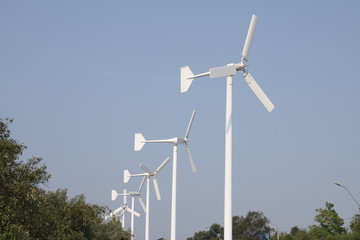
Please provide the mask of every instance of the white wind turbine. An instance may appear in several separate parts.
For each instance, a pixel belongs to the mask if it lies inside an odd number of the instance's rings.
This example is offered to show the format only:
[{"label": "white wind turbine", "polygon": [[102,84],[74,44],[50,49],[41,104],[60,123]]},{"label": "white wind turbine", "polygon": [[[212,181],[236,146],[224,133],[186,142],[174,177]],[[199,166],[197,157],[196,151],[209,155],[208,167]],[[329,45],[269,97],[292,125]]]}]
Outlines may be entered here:
[{"label": "white wind turbine", "polygon": [[130,196],[130,192],[129,194],[126,189],[124,189],[123,194],[119,194],[115,191],[117,190],[112,190],[112,195],[111,197],[113,202],[117,197],[118,196],[123,196],[123,204],[117,209],[113,212],[111,212],[107,217],[106,215],[105,220],[107,220],[107,218],[116,216],[119,212],[120,213],[119,216],[120,217],[122,218],[121,223],[122,223],[122,227],[124,230],[125,224],[125,212],[127,211],[131,213],[132,215],[131,227],[133,230],[133,217],[134,215],[138,217],[141,215],[135,211],[134,210],[134,203],[132,203],[132,208],[130,208],[127,204],[127,196]]},{"label": "white wind turbine", "polygon": [[[232,240],[232,85],[233,75],[237,74],[238,71],[242,71],[244,74],[245,81],[269,112],[273,111],[274,106],[250,74],[246,71],[249,53],[252,43],[258,18],[254,14],[252,17],[242,55],[241,63],[232,63],[222,67],[210,68],[208,72],[196,75],[194,75],[188,66],[182,67],[181,70],[181,93],[187,92],[195,78],[206,76],[210,76],[210,78],[227,77],[226,102],[226,126],[225,133],[226,137],[225,144],[225,187],[224,210],[224,240]],[[171,238],[171,240],[175,240],[175,238]]]},{"label": "white wind turbine", "polygon": [[145,171],[145,173],[137,174],[130,174],[129,170],[124,170],[124,183],[127,183],[131,177],[134,177],[143,176],[142,185],[146,176],[147,182],[146,205],[146,208],[144,205],[140,197],[139,196],[139,200],[143,208],[146,213],[145,237],[145,240],[149,240],[149,212],[150,207],[149,202],[150,190],[149,185],[150,187],[150,177],[153,177],[153,182],[155,190],[157,197],[158,200],[162,200],[161,199],[160,193],[156,177],[157,175],[166,165],[169,161],[170,159],[169,157],[165,159],[165,160],[156,170],[155,172],[152,171],[143,164],[141,163],[139,167]]},{"label": "white wind turbine", "polygon": [[[145,177],[144,177],[137,192],[126,192],[126,189],[125,189],[123,194],[119,194],[115,191],[117,190],[112,190],[112,201],[116,200],[117,196],[123,196],[124,198],[124,203],[125,205],[119,208],[119,211],[123,210],[120,216],[122,216],[123,228],[124,228],[125,215],[125,211],[127,211],[131,213],[131,239],[133,239],[134,233],[134,215],[138,217],[141,215],[135,211],[134,208],[134,198],[137,197],[138,197],[140,203],[145,212],[146,211],[145,208],[144,204],[140,196],[140,193],[144,183]],[[130,209],[126,204],[126,200],[127,196],[130,196],[132,199],[132,206]],[[115,211],[116,211],[115,209],[114,213],[115,215]]]},{"label": "white wind turbine", "polygon": [[176,234],[176,195],[177,189],[176,191],[177,183],[177,152],[178,144],[184,144],[192,169],[195,174],[196,168],[191,155],[188,145],[189,138],[188,137],[196,111],[194,109],[184,137],[184,138],[175,137],[170,139],[156,140],[146,140],[141,133],[135,133],[135,144],[134,151],[140,151],[145,143],[169,143],[173,144],[173,163],[172,186],[172,196],[171,217],[171,240],[175,240]]}]

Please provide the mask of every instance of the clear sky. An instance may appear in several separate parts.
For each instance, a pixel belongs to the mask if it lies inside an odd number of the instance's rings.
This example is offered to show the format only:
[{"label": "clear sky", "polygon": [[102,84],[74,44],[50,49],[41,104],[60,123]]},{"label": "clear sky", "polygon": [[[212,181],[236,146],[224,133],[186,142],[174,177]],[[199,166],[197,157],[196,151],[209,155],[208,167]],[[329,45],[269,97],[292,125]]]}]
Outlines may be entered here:
[{"label": "clear sky", "polygon": [[[29,146],[23,157],[41,156],[52,177],[46,189],[67,188],[70,196],[83,193],[89,202],[108,206],[114,210],[121,205],[121,199],[111,202],[111,189],[136,191],[141,179],[131,179],[127,185],[122,182],[124,168],[137,174],[143,171],[138,167],[141,162],[153,170],[168,156],[172,158],[172,145],[146,144],[141,152],[134,152],[134,133],[141,132],[148,139],[183,137],[193,108],[197,110],[190,136],[190,146],[198,171],[193,174],[183,146],[179,146],[178,171],[177,228],[178,238],[183,240],[213,223],[223,224],[225,112],[225,78],[217,79],[204,78],[195,80],[188,93],[180,94],[180,67],[189,65],[194,73],[206,72],[210,68],[239,62],[252,14],[256,14],[259,19],[250,55],[249,71],[275,105],[275,110],[269,114],[239,75],[234,77],[233,100],[233,215],[244,215],[249,211],[261,210],[280,231],[289,231],[292,226],[306,227],[314,223],[315,209],[325,206],[325,201],[333,202],[341,218],[350,219],[357,211],[357,206],[344,189],[333,185],[335,181],[342,183],[350,190],[356,199],[360,202],[360,149],[359,145],[360,125],[360,81],[359,77],[360,37],[360,2],[354,1],[92,1],[0,1],[0,117],[15,118],[11,129],[14,137]],[[151,185],[150,224],[150,239],[170,238],[170,214],[172,161],[157,176],[163,200],[157,201]],[[144,239],[145,215],[137,201],[134,208],[143,215],[135,220],[135,239]],[[130,226],[130,216],[126,215],[126,229]]]}]

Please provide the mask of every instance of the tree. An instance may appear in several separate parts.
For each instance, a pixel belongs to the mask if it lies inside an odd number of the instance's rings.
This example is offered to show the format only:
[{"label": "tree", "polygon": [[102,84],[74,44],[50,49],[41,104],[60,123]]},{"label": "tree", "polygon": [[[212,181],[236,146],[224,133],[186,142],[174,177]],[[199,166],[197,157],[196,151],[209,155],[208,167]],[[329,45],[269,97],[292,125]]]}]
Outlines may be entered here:
[{"label": "tree", "polygon": [[195,233],[193,237],[190,237],[186,239],[188,240],[218,240],[219,238],[219,237],[223,236],[223,232],[224,230],[222,226],[216,223],[213,223],[210,227],[208,231],[200,231]]},{"label": "tree", "polygon": [[36,234],[36,226],[35,222],[37,213],[42,203],[41,195],[45,192],[40,187],[40,185],[47,183],[51,175],[47,173],[45,164],[40,166],[41,158],[33,157],[24,163],[19,159],[26,147],[10,137],[10,132],[8,125],[12,123],[12,120],[6,119],[0,119],[0,206],[0,216],[1,220],[0,231],[0,239],[12,239],[16,238],[27,239],[32,235]]},{"label": "tree", "polygon": [[[285,232],[280,233],[279,239],[282,240],[310,240],[312,239],[310,234],[308,233],[306,229],[302,229],[297,226],[291,227],[290,234]],[[277,234],[273,235],[271,239],[274,240],[278,239],[277,238]]]},{"label": "tree", "polygon": [[257,240],[266,239],[270,237],[270,233],[274,230],[269,226],[270,220],[260,211],[249,211],[246,217],[240,216],[242,217],[236,216],[233,217],[233,234],[235,237],[235,239],[240,239]]},{"label": "tree", "polygon": [[356,233],[360,233],[360,214],[355,214],[351,221],[350,226],[350,228],[353,233],[358,232]]},{"label": "tree", "polygon": [[5,118],[5,120],[0,119],[0,240],[14,239],[29,240],[60,240],[65,239],[88,240],[92,239],[101,240],[130,240],[130,232],[124,231],[119,220],[114,219],[108,222],[104,222],[103,218],[108,208],[94,204],[86,203],[84,195],[78,195],[73,198],[68,199],[66,190],[58,190],[55,192],[47,192],[40,187],[49,181],[50,175],[46,170],[46,166],[41,163],[41,158],[34,157],[25,162],[19,159],[26,147],[10,137],[10,131],[7,126],[13,121]]},{"label": "tree", "polygon": [[333,209],[334,205],[334,204],[327,202],[325,203],[326,207],[325,209],[320,208],[315,211],[319,214],[315,216],[314,220],[319,223],[319,225],[315,225],[311,227],[310,232],[315,238],[320,239],[327,239],[325,238],[329,235],[343,234],[346,233],[346,229],[343,227],[344,223],[343,219],[339,217],[337,212]]},{"label": "tree", "polygon": [[298,226],[295,226],[291,228],[290,233],[291,235],[295,236],[300,230]]}]

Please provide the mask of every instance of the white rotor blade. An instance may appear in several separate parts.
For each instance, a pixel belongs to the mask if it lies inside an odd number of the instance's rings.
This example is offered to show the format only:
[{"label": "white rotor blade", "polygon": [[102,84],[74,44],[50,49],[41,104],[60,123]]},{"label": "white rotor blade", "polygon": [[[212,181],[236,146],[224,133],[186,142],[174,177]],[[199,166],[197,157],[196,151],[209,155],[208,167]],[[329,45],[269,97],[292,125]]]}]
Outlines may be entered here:
[{"label": "white rotor blade", "polygon": [[154,173],[155,174],[159,173],[166,165],[169,161],[170,159],[171,158],[167,157],[164,162],[160,165]]},{"label": "white rotor blade", "polygon": [[140,196],[138,196],[138,197],[140,204],[142,207],[144,211],[145,212],[146,212],[146,208],[144,203]]},{"label": "white rotor blade", "polygon": [[161,197],[157,181],[155,177],[154,176],[153,181],[155,190],[157,197],[158,200],[161,200]]},{"label": "white rotor blade", "polygon": [[141,191],[144,184],[145,180],[146,177],[144,176],[140,185],[138,192],[139,195]]},{"label": "white rotor blade", "polygon": [[191,155],[190,150],[188,146],[187,142],[185,142],[185,146],[186,150],[191,166],[194,173],[196,172],[196,167]]},{"label": "white rotor blade", "polygon": [[274,108],[274,106],[266,95],[249,73],[247,73],[246,77],[245,75],[245,80],[249,86],[262,103],[270,113]]},{"label": "white rotor blade", "polygon": [[150,175],[154,175],[154,171],[153,173],[151,170],[141,163],[140,166],[141,170],[142,169]]},{"label": "white rotor blade", "polygon": [[[135,211],[134,210],[134,215],[138,217],[141,215]],[[132,213],[132,209],[130,208],[126,208],[127,211],[131,213]]]},{"label": "white rotor blade", "polygon": [[123,206],[120,207],[113,212],[109,214],[112,216],[116,214],[122,210],[123,208]]},{"label": "white rotor blade", "polygon": [[185,139],[187,139],[192,125],[193,121],[196,111],[194,109],[192,115],[193,116],[191,116],[189,124],[185,135]]},{"label": "white rotor blade", "polygon": [[252,43],[256,27],[258,19],[259,18],[255,15],[252,15],[252,17],[248,32],[244,47],[242,55],[245,59],[248,59],[248,57]]}]

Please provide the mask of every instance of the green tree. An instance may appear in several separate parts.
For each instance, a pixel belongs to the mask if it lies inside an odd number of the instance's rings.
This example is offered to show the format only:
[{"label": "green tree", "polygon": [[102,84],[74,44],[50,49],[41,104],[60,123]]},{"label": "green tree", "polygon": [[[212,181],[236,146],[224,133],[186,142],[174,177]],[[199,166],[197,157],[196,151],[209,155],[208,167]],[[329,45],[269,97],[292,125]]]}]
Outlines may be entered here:
[{"label": "green tree", "polygon": [[291,228],[290,233],[291,235],[295,236],[300,230],[298,226],[295,226]]},{"label": "green tree", "polygon": [[42,204],[42,195],[45,191],[39,187],[41,185],[47,183],[51,175],[47,173],[45,165],[40,165],[41,158],[34,157],[30,159],[25,163],[19,159],[26,147],[10,137],[10,131],[8,126],[13,120],[5,119],[0,119],[0,216],[1,220],[0,231],[0,239],[27,239],[31,236],[37,234],[36,220],[36,216]]},{"label": "green tree", "polygon": [[311,227],[310,231],[311,235],[317,239],[326,239],[330,236],[338,234],[345,234],[347,230],[343,227],[344,223],[343,219],[339,217],[337,212],[333,209],[334,205],[334,204],[327,202],[325,203],[326,207],[325,209],[319,208],[321,209],[316,209],[317,214],[314,219],[320,225],[315,225]]},{"label": "green tree", "polygon": [[355,214],[351,221],[350,226],[350,228],[353,233],[358,232],[356,233],[360,233],[360,214]]},{"label": "green tree", "polygon": [[269,226],[270,220],[260,211],[249,211],[246,217],[240,216],[242,217],[236,216],[233,217],[233,234],[235,237],[235,239],[239,239],[258,240],[269,238],[271,233],[274,230]]},{"label": "green tree", "polygon": [[211,225],[208,231],[200,231],[195,233],[193,237],[190,237],[186,239],[188,240],[217,240],[223,236],[223,232],[224,230],[222,226],[216,223],[215,223]]},{"label": "green tree", "polygon": [[19,159],[26,147],[10,137],[10,132],[8,125],[13,121],[6,119],[4,120],[0,119],[0,240],[14,239],[29,240],[65,240],[71,239],[82,240],[129,240],[131,236],[129,232],[123,230],[120,221],[115,219],[105,222],[102,220],[108,208],[94,204],[86,203],[84,195],[78,195],[73,198],[68,199],[66,190],[58,190],[55,192],[47,192],[40,187],[47,183],[51,175],[46,172],[46,166],[41,164],[41,158],[34,157],[25,162]]},{"label": "green tree", "polygon": [[[308,233],[306,229],[301,229],[297,226],[291,227],[290,234],[286,233],[281,233],[279,239],[282,240],[310,240],[312,239],[310,234]],[[277,238],[276,234],[270,239],[274,240],[278,239]]]},{"label": "green tree", "polygon": [[45,194],[45,206],[42,210],[42,220],[47,219],[43,224],[39,223],[42,228],[42,234],[41,239],[49,239],[53,240],[60,239],[72,239],[83,240],[87,239],[106,240],[126,240],[130,239],[130,233],[122,230],[121,222],[115,218],[108,222],[104,222],[103,217],[107,208],[94,204],[90,204],[85,201],[85,195],[78,195],[68,200],[66,189],[59,189],[55,192],[49,192]]}]

